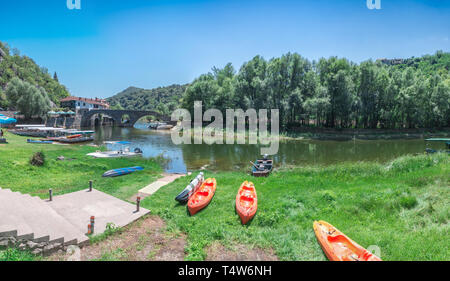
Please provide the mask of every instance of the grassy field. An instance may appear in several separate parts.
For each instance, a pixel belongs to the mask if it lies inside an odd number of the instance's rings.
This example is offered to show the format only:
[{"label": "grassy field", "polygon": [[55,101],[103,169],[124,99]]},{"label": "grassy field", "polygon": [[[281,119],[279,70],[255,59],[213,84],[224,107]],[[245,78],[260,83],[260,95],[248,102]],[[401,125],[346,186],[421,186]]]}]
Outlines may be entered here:
[{"label": "grassy field", "polygon": [[[227,247],[242,244],[263,248],[271,248],[281,260],[322,260],[326,259],[315,237],[312,226],[314,220],[326,220],[363,246],[377,245],[381,250],[381,257],[385,260],[450,260],[450,229],[449,225],[450,213],[450,162],[447,154],[429,156],[425,155],[401,157],[388,164],[366,163],[344,164],[326,167],[308,167],[277,171],[267,178],[252,178],[243,172],[206,173],[205,177],[216,177],[218,185],[215,196],[208,207],[193,217],[188,216],[186,206],[177,204],[174,198],[188,183],[186,179],[180,178],[141,203],[167,222],[169,231],[187,233],[188,244],[186,250],[188,260],[203,260],[206,256],[206,248],[214,241],[218,241]],[[258,211],[253,221],[247,226],[242,226],[234,208],[234,202],[237,190],[244,179],[251,179],[255,184],[258,194]]]},{"label": "grassy field", "polygon": [[[102,159],[95,159],[85,154],[102,149],[83,145],[28,144],[25,137],[17,136],[6,132],[7,144],[0,145],[0,187],[31,194],[44,198],[48,197],[48,189],[52,187],[54,195],[80,190],[88,187],[89,180],[93,180],[94,188],[122,199],[128,199],[140,189],[157,179],[163,170],[155,159],[130,158]],[[108,170],[132,166],[143,166],[145,171],[138,171],[129,176],[113,178],[102,178],[102,174]],[[41,167],[36,167],[29,164],[32,154],[39,151],[43,151],[46,158],[45,165]],[[59,161],[55,159],[60,156],[75,159],[70,161]]]}]

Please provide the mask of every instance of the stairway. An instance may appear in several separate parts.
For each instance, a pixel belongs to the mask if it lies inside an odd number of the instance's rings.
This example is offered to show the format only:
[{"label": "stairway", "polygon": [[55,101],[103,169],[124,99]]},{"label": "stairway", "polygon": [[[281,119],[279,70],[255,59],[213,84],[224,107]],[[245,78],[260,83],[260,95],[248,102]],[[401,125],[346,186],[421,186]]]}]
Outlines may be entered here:
[{"label": "stairway", "polygon": [[0,247],[8,247],[15,246],[21,249],[27,249],[36,254],[44,253],[48,254],[69,245],[83,245],[88,242],[88,237],[78,228],[73,225],[56,211],[45,201],[39,198],[6,189],[0,188]]}]

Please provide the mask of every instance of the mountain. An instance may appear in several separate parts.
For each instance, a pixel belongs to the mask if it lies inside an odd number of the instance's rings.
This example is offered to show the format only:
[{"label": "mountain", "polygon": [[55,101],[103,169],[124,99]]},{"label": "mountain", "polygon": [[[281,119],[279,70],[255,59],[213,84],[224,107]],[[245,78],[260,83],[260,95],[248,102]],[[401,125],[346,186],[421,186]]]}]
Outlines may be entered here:
[{"label": "mountain", "polygon": [[59,105],[59,100],[70,95],[66,87],[62,85],[49,74],[47,69],[38,65],[30,58],[26,56],[20,56],[20,52],[16,49],[11,50],[7,43],[0,42],[0,107],[8,107],[8,101],[5,95],[5,91],[8,83],[15,77],[28,82],[35,86],[44,88],[48,95],[51,101],[57,105]]},{"label": "mountain", "polygon": [[155,110],[164,114],[169,114],[179,106],[181,102],[180,101],[188,85],[179,85],[175,84],[170,86],[151,89],[145,89],[134,87],[130,87],[119,93],[107,99],[112,108],[118,109],[139,110]]}]

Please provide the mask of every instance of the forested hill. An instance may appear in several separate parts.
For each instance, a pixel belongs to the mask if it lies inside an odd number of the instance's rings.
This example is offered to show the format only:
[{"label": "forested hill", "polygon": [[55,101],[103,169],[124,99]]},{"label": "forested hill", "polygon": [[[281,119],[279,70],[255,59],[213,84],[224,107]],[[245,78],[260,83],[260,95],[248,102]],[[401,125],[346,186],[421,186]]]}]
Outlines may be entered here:
[{"label": "forested hill", "polygon": [[6,96],[6,87],[11,80],[16,77],[23,81],[27,82],[34,86],[44,89],[51,101],[57,105],[59,105],[59,100],[64,97],[69,96],[69,92],[64,86],[59,83],[56,74],[50,75],[45,67],[41,67],[35,63],[32,59],[26,56],[20,56],[20,51],[16,49],[11,49],[7,44],[0,41],[0,107],[4,108],[8,107],[9,102]]},{"label": "forested hill", "polygon": [[112,108],[118,109],[141,110],[155,110],[164,114],[170,114],[175,109],[180,106],[182,97],[188,85],[179,85],[175,84],[170,86],[151,89],[145,89],[134,87],[130,87],[119,93],[107,99],[107,101],[111,104]]},{"label": "forested hill", "polygon": [[417,58],[368,60],[357,64],[345,58],[332,57],[311,61],[296,53],[290,53],[267,60],[261,56],[257,56],[245,63],[237,70],[230,63],[222,68],[213,68],[211,72],[202,75],[191,83],[184,94],[182,107],[193,111],[194,102],[200,99],[203,103],[203,110],[214,108],[221,110],[223,114],[227,108],[279,109],[280,125],[283,130],[289,130],[304,126],[336,128],[417,128],[450,127],[450,53],[439,51],[432,55],[427,55]]}]

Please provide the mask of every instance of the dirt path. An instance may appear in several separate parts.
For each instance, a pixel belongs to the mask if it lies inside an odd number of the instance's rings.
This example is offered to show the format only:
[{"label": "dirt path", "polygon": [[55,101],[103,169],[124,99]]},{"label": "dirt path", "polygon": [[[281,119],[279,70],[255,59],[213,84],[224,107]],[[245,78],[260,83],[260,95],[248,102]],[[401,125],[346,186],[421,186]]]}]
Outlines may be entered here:
[{"label": "dirt path", "polygon": [[[184,260],[185,253],[184,250],[186,243],[185,235],[174,236],[165,232],[166,226],[164,222],[159,217],[150,215],[139,220],[100,242],[81,248],[79,258],[82,261],[96,260],[143,261],[171,261]],[[49,257],[48,260],[55,260],[59,261],[70,260],[73,255],[68,253],[58,253]]]},{"label": "dirt path", "polygon": [[272,250],[264,250],[256,247],[252,248],[246,245],[238,244],[229,245],[226,247],[221,244],[217,242],[213,242],[211,246],[207,250],[207,261],[278,261],[278,257],[274,254]]}]

